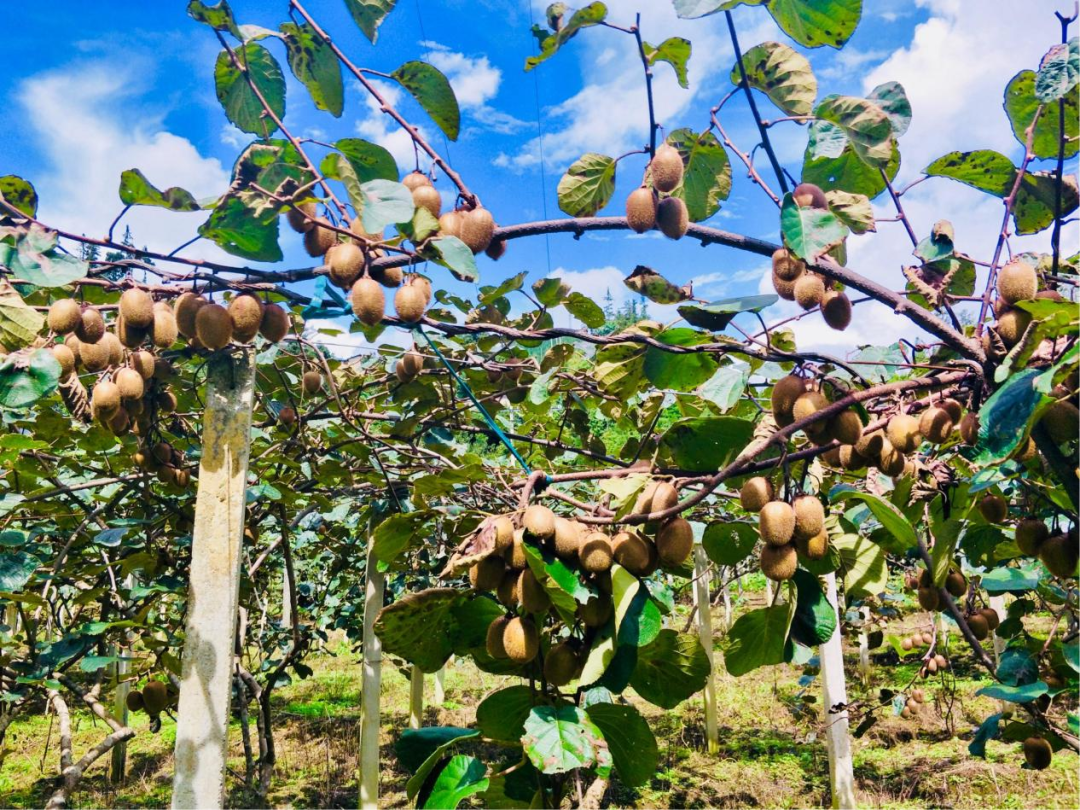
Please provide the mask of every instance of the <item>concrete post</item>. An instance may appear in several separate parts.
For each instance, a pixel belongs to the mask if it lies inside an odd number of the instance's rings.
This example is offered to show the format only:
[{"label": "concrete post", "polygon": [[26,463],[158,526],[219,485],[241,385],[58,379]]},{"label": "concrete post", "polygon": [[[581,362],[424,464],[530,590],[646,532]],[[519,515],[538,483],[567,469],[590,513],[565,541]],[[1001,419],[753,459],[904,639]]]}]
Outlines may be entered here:
[{"label": "concrete post", "polygon": [[419,729],[422,724],[422,720],[425,676],[422,670],[414,664],[411,669],[410,682],[409,725],[410,729]]},{"label": "concrete post", "polygon": [[[819,647],[820,668],[823,692],[823,702],[826,742],[829,760],[832,807],[838,810],[852,810],[857,807],[854,789],[853,762],[847,710],[832,715],[828,710],[835,705],[848,703],[844,670],[841,635],[838,627],[830,639]],[[838,607],[835,573],[829,573],[825,578],[827,599]]]},{"label": "concrete post", "polygon": [[377,558],[374,552],[373,544],[370,540],[367,556],[365,605],[363,623],[363,659],[361,707],[359,797],[361,810],[378,810],[379,748],[381,669],[381,643],[374,631],[375,619],[384,602],[385,576],[377,569]]},{"label": "concrete post", "polygon": [[699,545],[694,546],[694,598],[697,609],[699,638],[708,656],[710,670],[703,693],[706,722],[707,751],[712,754],[719,752],[718,735],[714,653],[714,648],[711,617],[711,606],[708,567],[708,562],[704,549]]}]

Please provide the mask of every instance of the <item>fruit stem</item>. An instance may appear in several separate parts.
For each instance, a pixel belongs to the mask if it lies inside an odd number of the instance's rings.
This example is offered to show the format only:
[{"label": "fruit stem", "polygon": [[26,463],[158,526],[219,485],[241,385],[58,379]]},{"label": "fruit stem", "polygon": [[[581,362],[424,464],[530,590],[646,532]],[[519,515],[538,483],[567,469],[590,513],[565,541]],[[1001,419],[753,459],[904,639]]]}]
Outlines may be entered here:
[{"label": "fruit stem", "polygon": [[637,43],[639,56],[642,63],[645,75],[649,117],[649,152],[650,158],[655,156],[656,146],[656,135],[658,127],[655,120],[654,102],[652,88],[652,71],[645,51],[640,29],[640,12],[635,17],[635,24],[631,30],[635,37]]}]

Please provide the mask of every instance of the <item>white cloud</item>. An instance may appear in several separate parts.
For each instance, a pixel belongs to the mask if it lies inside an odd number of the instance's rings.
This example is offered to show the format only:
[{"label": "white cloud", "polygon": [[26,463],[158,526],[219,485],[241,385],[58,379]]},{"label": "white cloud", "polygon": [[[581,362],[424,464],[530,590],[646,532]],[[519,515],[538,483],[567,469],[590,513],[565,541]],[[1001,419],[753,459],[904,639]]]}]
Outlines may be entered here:
[{"label": "white cloud", "polygon": [[437,43],[427,42],[430,49],[424,56],[425,60],[445,74],[452,86],[460,107],[467,109],[481,107],[496,96],[501,82],[502,73],[498,68],[491,65],[487,56],[469,57],[461,53],[452,51]]},{"label": "white cloud", "polygon": [[[644,299],[625,286],[624,279],[627,274],[625,270],[611,265],[583,270],[570,270],[560,267],[552,271],[551,276],[562,278],[573,292],[581,293],[602,307],[610,306],[618,312],[628,300],[638,300],[647,304],[648,317],[655,320],[668,321],[678,317],[675,305],[659,305]],[[579,322],[560,307],[552,312],[557,325],[581,326]]]},{"label": "white cloud", "polygon": [[413,342],[411,335],[405,330],[394,328],[387,329],[374,341],[368,341],[361,332],[349,332],[353,318],[340,318],[338,319],[312,319],[305,322],[304,337],[311,342],[325,347],[328,352],[340,360],[347,360],[363,355],[370,355],[377,352],[379,346],[388,345],[397,346],[405,349],[412,348]]},{"label": "white cloud", "polygon": [[[391,153],[400,169],[407,171],[416,164],[416,157],[413,142],[408,132],[398,126],[394,120],[381,111],[381,105],[373,96],[357,85],[356,90],[364,99],[368,113],[367,117],[356,121],[356,132],[366,139],[384,147]],[[375,80],[374,83],[382,95],[391,106],[398,108],[402,99],[402,91],[398,85]],[[417,126],[422,137],[430,142],[430,134],[422,124]],[[431,163],[421,151],[421,169],[426,170]]]}]

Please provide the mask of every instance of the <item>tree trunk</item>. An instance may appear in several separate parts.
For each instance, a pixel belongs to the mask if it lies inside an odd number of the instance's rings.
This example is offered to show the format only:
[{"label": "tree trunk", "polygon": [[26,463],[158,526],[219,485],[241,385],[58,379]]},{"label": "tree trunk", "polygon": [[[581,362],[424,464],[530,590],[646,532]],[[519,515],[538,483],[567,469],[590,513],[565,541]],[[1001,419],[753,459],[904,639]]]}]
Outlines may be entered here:
[{"label": "tree trunk", "polygon": [[362,694],[360,745],[359,801],[361,810],[378,810],[379,747],[381,668],[381,644],[374,631],[375,617],[383,605],[385,581],[384,574],[378,571],[377,560],[370,537],[366,570],[366,588],[364,612]]},{"label": "tree trunk", "polygon": [[710,670],[703,693],[706,729],[707,750],[711,755],[719,751],[718,736],[713,634],[712,632],[710,586],[708,571],[708,562],[704,549],[699,545],[694,546],[694,598],[697,609],[699,638],[708,656]]},{"label": "tree trunk", "polygon": [[[847,709],[831,714],[831,708],[838,705],[846,706],[847,698],[842,647],[842,638],[838,627],[830,639],[819,647],[819,653],[823,695],[825,731],[829,762],[832,808],[846,810],[857,807],[854,788],[853,766]],[[834,572],[825,577],[827,599],[838,607],[838,597]],[[837,609],[838,623],[840,617]]]}]

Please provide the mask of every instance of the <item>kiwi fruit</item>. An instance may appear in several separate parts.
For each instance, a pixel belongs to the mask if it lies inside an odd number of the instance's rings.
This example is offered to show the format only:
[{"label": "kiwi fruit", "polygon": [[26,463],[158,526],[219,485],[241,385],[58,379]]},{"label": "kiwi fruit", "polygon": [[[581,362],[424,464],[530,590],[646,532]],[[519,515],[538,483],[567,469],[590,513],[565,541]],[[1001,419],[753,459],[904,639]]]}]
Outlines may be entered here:
[{"label": "kiwi fruit", "polygon": [[977,611],[986,621],[991,632],[995,631],[1000,624],[1000,618],[996,610],[986,607]]},{"label": "kiwi fruit", "polygon": [[863,424],[858,412],[853,409],[847,409],[834,416],[828,423],[827,434],[843,444],[854,444],[862,437]]},{"label": "kiwi fruit", "polygon": [[1034,770],[1044,770],[1051,764],[1053,753],[1052,748],[1049,742],[1043,738],[1031,736],[1023,741],[1023,752],[1026,763]]},{"label": "kiwi fruit", "polygon": [[961,421],[964,411],[963,407],[959,401],[954,398],[949,397],[942,400],[939,404],[949,415],[955,425]]},{"label": "kiwi fruit", "polygon": [[794,288],[795,302],[805,310],[809,310],[819,305],[822,301],[825,294],[825,285],[823,280],[820,276],[810,273],[804,273],[796,280]]},{"label": "kiwi fruit", "polygon": [[253,340],[258,333],[262,324],[264,304],[253,294],[244,293],[235,297],[229,302],[228,311],[232,326],[232,339],[241,343],[247,343]]},{"label": "kiwi fruit", "polygon": [[1059,445],[1069,441],[1076,440],[1080,431],[1080,409],[1074,404],[1067,400],[1059,400],[1051,405],[1041,417],[1040,422],[1046,429],[1054,443]]},{"label": "kiwi fruit", "polygon": [[551,605],[550,597],[531,570],[527,568],[521,572],[518,587],[518,595],[522,609],[527,613],[537,613],[547,610]]},{"label": "kiwi fruit", "polygon": [[1042,545],[1049,536],[1049,531],[1044,521],[1037,519],[1027,518],[1021,520],[1017,525],[1015,531],[1015,542],[1020,551],[1025,555],[1031,557],[1037,556]]},{"label": "kiwi fruit", "polygon": [[940,598],[938,590],[933,587],[926,587],[920,586],[917,590],[917,596],[920,607],[928,611],[935,611],[939,609]]},{"label": "kiwi fruit", "polygon": [[322,257],[338,242],[337,233],[329,227],[329,221],[322,217],[317,217],[303,236],[303,243],[305,251],[312,257]]},{"label": "kiwi fruit", "polygon": [[968,583],[966,577],[959,571],[955,570],[951,570],[946,577],[944,587],[953,597],[958,598],[965,596],[968,590]]},{"label": "kiwi fruit", "polygon": [[1031,314],[1021,309],[1010,308],[999,316],[996,325],[996,330],[1007,348],[1011,348],[1020,340],[1032,320]]},{"label": "kiwi fruit", "polygon": [[798,553],[807,559],[812,560],[819,560],[824,558],[828,552],[829,546],[829,541],[828,534],[823,528],[820,532],[809,538],[801,539],[796,535],[796,546]]},{"label": "kiwi fruit", "polygon": [[513,547],[514,529],[512,521],[507,516],[499,516],[494,519],[493,524],[495,539],[494,553],[503,554]]},{"label": "kiwi fruit", "polygon": [[793,375],[789,375],[782,378],[775,383],[771,393],[771,403],[773,412],[779,424],[781,415],[786,416],[791,416],[796,401],[806,390],[806,384],[803,378]]},{"label": "kiwi fruit", "polygon": [[841,466],[840,449],[839,447],[834,447],[822,453],[820,457],[825,464],[835,468]]},{"label": "kiwi fruit", "polygon": [[312,220],[316,218],[317,210],[317,206],[315,202],[306,202],[297,204],[289,208],[286,212],[286,218],[289,225],[293,230],[299,233],[305,233],[310,230],[313,226]]},{"label": "kiwi fruit", "polygon": [[954,422],[948,411],[939,406],[930,406],[920,415],[918,430],[919,434],[928,441],[934,444],[941,444],[948,440],[954,426]]},{"label": "kiwi fruit", "polygon": [[169,696],[167,687],[163,682],[157,681],[150,681],[143,687],[142,692],[144,707],[147,713],[152,716],[159,715],[169,704]]},{"label": "kiwi fruit", "polygon": [[676,489],[669,483],[665,481],[651,481],[644,489],[637,499],[634,510],[635,514],[649,514],[655,512],[665,511],[677,505],[678,501],[678,494]]},{"label": "kiwi fruit", "polygon": [[414,377],[422,371],[424,364],[424,358],[418,353],[414,351],[408,351],[401,356],[400,360],[404,369],[410,377]]},{"label": "kiwi fruit", "polygon": [[520,572],[512,570],[507,570],[504,574],[502,579],[496,589],[497,600],[506,607],[511,608],[516,608],[518,604]]},{"label": "kiwi fruit", "polygon": [[891,444],[888,439],[884,439],[882,449],[878,456],[877,462],[877,466],[882,472],[891,477],[895,478],[903,475],[907,466],[907,458]]},{"label": "kiwi fruit", "polygon": [[796,516],[792,506],[783,501],[775,500],[764,505],[759,514],[759,533],[761,537],[767,544],[775,546],[782,546],[790,543],[795,532]]},{"label": "kiwi fruit", "polygon": [[428,176],[418,170],[414,170],[405,176],[401,181],[411,192],[423,186],[432,187],[432,182]]},{"label": "kiwi fruit", "polygon": [[117,335],[111,332],[106,332],[101,341],[107,348],[109,352],[109,365],[116,366],[122,365],[124,361],[124,347]]},{"label": "kiwi fruit", "polygon": [[[366,231],[363,225],[362,217],[358,216],[349,221],[348,230],[358,239],[365,243],[376,243],[383,241],[383,234],[381,231],[377,232],[370,232]],[[373,253],[373,255],[383,255],[376,250]]]},{"label": "kiwi fruit", "polygon": [[503,640],[505,629],[510,621],[510,617],[503,615],[493,620],[488,627],[486,638],[486,649],[489,656],[496,659],[507,659],[507,652],[503,644]]},{"label": "kiwi fruit", "polygon": [[507,248],[506,240],[500,239],[493,239],[484,252],[486,256],[495,261],[499,261],[505,253]]},{"label": "kiwi fruit", "polygon": [[970,411],[965,413],[959,424],[959,431],[961,439],[966,445],[973,446],[978,442],[978,434],[980,426],[979,419],[976,413]]},{"label": "kiwi fruit", "polygon": [[999,270],[996,284],[999,297],[1007,303],[1011,305],[1023,300],[1033,299],[1036,295],[1038,290],[1038,278],[1035,268],[1023,260],[1017,259],[1008,263]]},{"label": "kiwi fruit", "polygon": [[100,341],[96,343],[81,343],[79,353],[79,358],[84,368],[90,372],[98,372],[103,370],[109,365],[110,355],[110,348],[107,342]]},{"label": "kiwi fruit", "polygon": [[820,303],[821,312],[824,320],[829,327],[838,331],[843,331],[850,325],[852,318],[852,305],[850,300],[843,291],[829,290],[824,293]]},{"label": "kiwi fruit", "polygon": [[48,328],[53,332],[59,335],[64,335],[74,332],[79,326],[81,322],[81,308],[77,301],[70,298],[65,298],[54,302],[49,308],[47,318]]},{"label": "kiwi fruit", "polygon": [[784,300],[791,301],[795,301],[795,281],[787,281],[780,278],[775,272],[771,274],[772,284],[776,293]]},{"label": "kiwi fruit", "polygon": [[119,408],[107,421],[107,426],[112,433],[117,436],[122,436],[128,434],[130,427],[130,417],[127,411],[123,408]]},{"label": "kiwi fruit", "polygon": [[805,263],[796,257],[784,248],[778,248],[771,256],[773,275],[783,281],[793,283],[802,275],[806,268]]},{"label": "kiwi fruit", "polygon": [[1080,551],[1075,534],[1057,534],[1046,539],[1041,545],[1039,551],[1039,558],[1050,572],[1058,577],[1065,578],[1075,577],[1077,573],[1077,566],[1080,561]]},{"label": "kiwi fruit", "polygon": [[550,509],[542,505],[536,504],[530,506],[525,510],[522,520],[522,527],[526,538],[537,543],[545,543],[555,538],[556,526],[556,517]]},{"label": "kiwi fruit", "polygon": [[64,339],[63,345],[64,345],[72,352],[77,366],[80,362],[80,354],[82,343],[76,336],[75,334],[69,334]]},{"label": "kiwi fruit", "polygon": [[440,216],[442,203],[441,195],[431,184],[419,186],[412,190],[412,197],[414,206],[418,209],[425,209],[436,219]]},{"label": "kiwi fruit", "polygon": [[653,185],[658,191],[668,193],[676,189],[682,181],[684,170],[682,158],[677,149],[665,143],[659,146],[649,164],[649,169]]},{"label": "kiwi fruit", "polygon": [[[819,391],[807,391],[796,400],[792,409],[792,417],[795,422],[810,418],[829,405],[828,399]],[[803,426],[804,433],[812,437],[823,436],[828,428],[828,422],[821,420]]]},{"label": "kiwi fruit", "polygon": [[664,524],[657,534],[655,544],[661,567],[674,568],[682,565],[690,555],[694,541],[692,527],[688,521],[680,517],[676,517]]},{"label": "kiwi fruit", "polygon": [[795,544],[775,545],[765,544],[761,549],[759,561],[760,569],[765,576],[774,581],[786,581],[793,577],[797,567],[798,559]]},{"label": "kiwi fruit", "polygon": [[164,349],[172,346],[176,341],[179,334],[176,319],[172,308],[166,302],[156,302],[153,307],[153,320],[149,332],[150,340],[156,347]]},{"label": "kiwi fruit", "polygon": [[397,316],[406,323],[417,323],[423,318],[426,304],[422,291],[410,284],[399,287],[394,297],[394,306]]},{"label": "kiwi fruit", "polygon": [[801,183],[796,187],[792,193],[795,203],[800,207],[807,208],[828,209],[828,201],[822,189],[817,185],[810,183]]},{"label": "kiwi fruit", "polygon": [[395,364],[394,372],[398,380],[402,383],[407,383],[412,381],[418,375],[405,362],[404,358],[399,358]]},{"label": "kiwi fruit", "polygon": [[638,233],[644,233],[655,227],[656,223],[658,204],[655,192],[643,185],[631,192],[626,199],[626,218],[631,229]]},{"label": "kiwi fruit", "polygon": [[809,495],[804,495],[795,499],[791,507],[794,514],[795,521],[793,533],[796,540],[802,539],[806,540],[819,534],[824,528],[825,512],[820,500],[816,497]]},{"label": "kiwi fruit", "polygon": [[60,377],[65,378],[75,370],[76,358],[70,347],[64,344],[57,344],[51,347],[52,354],[59,364],[61,369]]},{"label": "kiwi fruit", "polygon": [[288,333],[291,326],[291,319],[287,310],[276,304],[266,304],[263,309],[263,314],[259,329],[259,333],[267,340],[276,343],[283,339]]},{"label": "kiwi fruit", "polygon": [[134,712],[140,711],[144,709],[144,703],[141,691],[137,690],[133,690],[126,695],[125,702],[126,706],[129,711]]},{"label": "kiwi fruit", "polygon": [[92,388],[91,407],[96,417],[108,417],[114,414],[121,404],[121,395],[119,387],[113,382],[108,380],[101,380]]},{"label": "kiwi fruit", "polygon": [[75,328],[75,334],[83,344],[90,344],[97,343],[105,333],[105,323],[99,311],[93,307],[87,307],[82,310],[81,321]]},{"label": "kiwi fruit", "polygon": [[649,548],[649,543],[637,533],[632,531],[621,531],[614,536],[612,543],[614,559],[623,567],[636,576],[644,576],[652,564],[652,553]]},{"label": "kiwi fruit", "polygon": [[305,393],[309,395],[313,395],[317,393],[322,389],[323,383],[323,378],[320,372],[312,369],[305,372],[302,378],[302,386]]},{"label": "kiwi fruit", "polygon": [[139,399],[144,395],[145,389],[145,380],[136,370],[126,367],[118,370],[115,375],[114,380],[119,390],[121,398],[127,400]]},{"label": "kiwi fruit", "polygon": [[1008,515],[1008,503],[1004,497],[997,494],[990,493],[983,496],[977,503],[978,510],[982,516],[988,523],[997,524],[1003,523],[1006,519]]},{"label": "kiwi fruit", "polygon": [[227,309],[217,304],[209,303],[199,309],[196,318],[196,336],[202,346],[212,351],[218,350],[229,344],[232,338],[233,328],[233,322]]},{"label": "kiwi fruit", "polygon": [[610,595],[602,592],[589,598],[585,603],[578,606],[578,615],[586,627],[599,627],[605,624],[613,613],[613,603]]},{"label": "kiwi fruit", "polygon": [[759,476],[747,480],[740,489],[740,504],[745,511],[752,512],[759,512],[765,504],[772,500],[774,493],[773,487],[769,479]]},{"label": "kiwi fruit", "polygon": [[539,636],[535,625],[530,619],[522,617],[515,617],[510,620],[503,629],[502,642],[508,658],[518,664],[526,664],[535,658],[539,650]]},{"label": "kiwi fruit", "polygon": [[178,330],[180,334],[188,338],[196,337],[195,321],[198,310],[209,302],[204,297],[192,292],[185,292],[180,295],[176,301],[174,307]]},{"label": "kiwi fruit", "polygon": [[333,284],[342,289],[349,289],[360,275],[363,270],[365,262],[364,252],[353,242],[335,244],[327,253],[324,260],[328,268],[328,277]]},{"label": "kiwi fruit", "polygon": [[554,522],[553,548],[556,555],[563,559],[573,559],[577,558],[580,545],[580,524],[556,515]]},{"label": "kiwi fruit", "polygon": [[386,301],[381,285],[369,277],[362,277],[356,281],[351,290],[351,300],[353,312],[360,321],[368,326],[374,326],[380,323],[384,315]]},{"label": "kiwi fruit", "polygon": [[[402,285],[404,274],[401,268],[396,266],[382,267],[373,264],[369,269],[369,275],[376,281],[383,286],[389,288],[396,288]],[[430,303],[430,295],[426,301]]]},{"label": "kiwi fruit", "polygon": [[517,572],[523,570],[527,565],[527,560],[525,552],[525,547],[524,530],[514,530],[512,543],[506,553],[506,558],[510,567]]},{"label": "kiwi fruit", "polygon": [[967,617],[967,623],[973,635],[977,640],[982,641],[987,639],[990,631],[986,618],[977,613]]},{"label": "kiwi fruit", "polygon": [[[119,315],[116,321],[116,333],[118,338],[122,345],[131,349],[138,348],[145,340],[148,334],[148,330],[134,327],[128,324],[123,316]],[[103,335],[102,340],[108,339]]]},{"label": "kiwi fruit", "polygon": [[480,205],[470,211],[462,212],[461,226],[459,238],[472,250],[473,254],[482,252],[486,249],[492,240],[495,229],[495,222],[489,210]]},{"label": "kiwi fruit", "polygon": [[561,687],[571,682],[577,674],[579,663],[579,658],[574,645],[568,641],[563,641],[551,647],[544,661],[544,676],[549,685]]},{"label": "kiwi fruit", "polygon": [[456,236],[460,239],[464,222],[462,211],[454,210],[442,214],[439,218],[439,224],[440,234],[444,236]]},{"label": "kiwi fruit", "polygon": [[119,302],[119,313],[125,320],[128,325],[140,329],[148,329],[154,321],[153,300],[148,293],[140,289],[134,288],[125,291],[121,296]]},{"label": "kiwi fruit", "polygon": [[919,432],[919,420],[908,414],[897,414],[890,419],[886,428],[886,436],[895,449],[902,453],[912,453],[918,448],[921,438]]},{"label": "kiwi fruit", "polygon": [[875,462],[879,459],[881,453],[885,446],[885,436],[882,431],[877,430],[869,433],[866,433],[853,445],[856,452],[870,463]]},{"label": "kiwi fruit", "polygon": [[679,240],[686,232],[689,225],[688,210],[683,200],[676,197],[668,197],[660,201],[657,210],[657,224],[660,231],[669,238]]},{"label": "kiwi fruit", "polygon": [[614,553],[611,542],[605,533],[593,531],[583,538],[578,551],[578,558],[582,569],[590,573],[599,573],[609,571],[614,557]]}]

